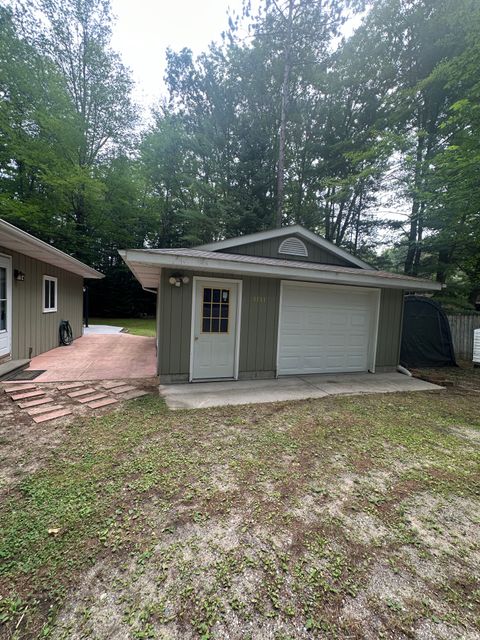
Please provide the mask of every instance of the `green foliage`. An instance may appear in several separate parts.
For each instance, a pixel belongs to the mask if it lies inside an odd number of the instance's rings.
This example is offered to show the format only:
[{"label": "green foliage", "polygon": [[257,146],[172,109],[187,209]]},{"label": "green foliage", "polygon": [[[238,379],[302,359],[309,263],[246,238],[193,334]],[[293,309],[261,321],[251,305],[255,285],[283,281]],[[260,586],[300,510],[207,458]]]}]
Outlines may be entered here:
[{"label": "green foliage", "polygon": [[[110,44],[112,25],[109,0],[36,0],[33,4],[17,0],[13,10],[0,7],[0,216],[102,270],[108,279],[91,287],[94,311],[117,316],[151,311],[151,302],[123,266],[116,249],[142,246],[173,247],[197,244],[271,228],[276,222],[301,224],[382,268],[429,276],[452,285],[449,294],[472,306],[480,292],[480,197],[478,175],[480,160],[479,129],[480,11],[477,0],[379,0],[368,6],[360,26],[347,38],[341,30],[351,12],[364,9],[363,3],[344,0],[285,0],[265,3],[255,15],[246,1],[242,15],[232,18],[220,41],[195,58],[189,49],[167,52],[166,98],[152,113],[152,123],[139,133],[136,110],[131,98],[132,79]],[[392,221],[378,212],[394,201],[403,203],[403,218]],[[389,246],[383,255],[376,255],[381,244]],[[120,286],[125,293],[121,300],[115,294]]]}]

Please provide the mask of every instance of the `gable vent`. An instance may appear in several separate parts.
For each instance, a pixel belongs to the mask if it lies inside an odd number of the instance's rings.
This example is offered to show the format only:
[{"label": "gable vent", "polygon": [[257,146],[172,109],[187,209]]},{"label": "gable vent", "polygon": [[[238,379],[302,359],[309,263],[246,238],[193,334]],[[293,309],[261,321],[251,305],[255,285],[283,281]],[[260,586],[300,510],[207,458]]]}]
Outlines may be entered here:
[{"label": "gable vent", "polygon": [[303,241],[298,238],[294,237],[288,237],[281,243],[279,249],[277,253],[297,256],[308,257],[308,253],[307,248]]}]

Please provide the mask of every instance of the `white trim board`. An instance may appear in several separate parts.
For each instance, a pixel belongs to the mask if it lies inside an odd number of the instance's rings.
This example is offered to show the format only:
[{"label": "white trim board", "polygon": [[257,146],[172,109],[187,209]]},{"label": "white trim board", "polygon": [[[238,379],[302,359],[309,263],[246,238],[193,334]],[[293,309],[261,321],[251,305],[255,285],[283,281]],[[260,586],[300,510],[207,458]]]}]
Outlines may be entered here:
[{"label": "white trim board", "polygon": [[191,321],[190,344],[189,375],[189,382],[198,382],[202,381],[193,378],[194,343],[195,331],[196,295],[197,281],[210,282],[228,283],[237,285],[237,298],[235,324],[236,329],[234,361],[234,380],[238,380],[239,374],[240,348],[241,315],[242,303],[242,295],[243,281],[235,279],[217,278],[210,277],[194,276],[192,280],[192,302]]},{"label": "white trim board", "polygon": [[[371,373],[375,373],[376,361],[376,353],[377,349],[380,311],[381,293],[381,289],[377,288],[362,287],[361,290],[372,295],[374,306],[372,304],[372,317],[369,334],[369,340],[367,362],[367,370]],[[277,340],[276,357],[276,377],[280,377],[279,368],[282,307],[284,296],[284,288],[295,285],[295,288],[304,287],[317,287],[321,289],[333,290],[337,290],[341,288],[342,293],[347,293],[349,290],[359,292],[359,287],[337,286],[334,285],[296,282],[285,280],[280,281],[280,289],[278,315]]]},{"label": "white trim board", "polygon": [[147,286],[157,286],[159,269],[165,267],[181,270],[186,268],[190,270],[219,272],[219,274],[250,275],[261,277],[270,277],[300,281],[368,287],[380,287],[413,291],[427,291],[442,290],[442,284],[428,280],[383,276],[371,269],[367,274],[362,270],[352,270],[355,272],[335,271],[333,267],[327,270],[307,268],[313,263],[305,263],[305,267],[280,266],[260,263],[226,259],[223,253],[221,259],[160,253],[153,250],[120,250],[119,253],[142,285]]},{"label": "white trim board", "polygon": [[242,245],[260,241],[267,240],[294,234],[298,234],[314,244],[346,260],[352,264],[365,269],[373,270],[375,268],[370,265],[330,242],[300,225],[296,224],[277,229],[274,229],[210,243],[194,247],[200,250],[217,251]]},{"label": "white trim board", "polygon": [[5,261],[7,265],[6,268],[7,278],[6,285],[7,307],[7,323],[8,347],[6,352],[0,354],[1,357],[11,356],[12,352],[13,336],[13,266],[12,257],[6,254],[0,253],[0,258]]}]

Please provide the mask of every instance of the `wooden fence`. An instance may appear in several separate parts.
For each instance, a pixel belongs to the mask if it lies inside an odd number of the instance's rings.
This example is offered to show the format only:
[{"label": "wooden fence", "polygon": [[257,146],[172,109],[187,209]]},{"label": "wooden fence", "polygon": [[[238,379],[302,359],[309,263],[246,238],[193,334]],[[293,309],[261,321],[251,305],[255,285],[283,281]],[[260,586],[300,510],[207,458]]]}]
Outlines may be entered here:
[{"label": "wooden fence", "polygon": [[473,351],[473,334],[474,330],[480,328],[480,314],[476,315],[447,315],[449,321],[456,358],[459,359],[471,360]]}]

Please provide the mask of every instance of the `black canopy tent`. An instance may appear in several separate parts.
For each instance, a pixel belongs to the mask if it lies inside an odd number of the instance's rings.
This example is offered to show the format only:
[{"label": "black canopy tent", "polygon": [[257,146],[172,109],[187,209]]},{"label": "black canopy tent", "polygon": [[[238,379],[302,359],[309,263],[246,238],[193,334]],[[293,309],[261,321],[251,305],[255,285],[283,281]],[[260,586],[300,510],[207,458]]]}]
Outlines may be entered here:
[{"label": "black canopy tent", "polygon": [[400,363],[406,367],[427,367],[456,366],[455,356],[449,322],[447,317],[441,306],[433,300],[424,296],[409,295],[405,297]]}]

